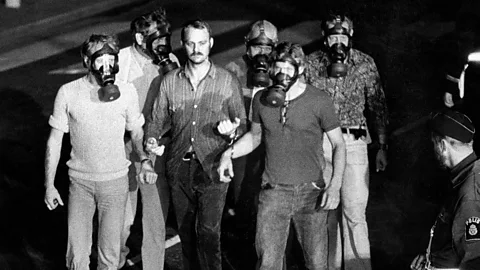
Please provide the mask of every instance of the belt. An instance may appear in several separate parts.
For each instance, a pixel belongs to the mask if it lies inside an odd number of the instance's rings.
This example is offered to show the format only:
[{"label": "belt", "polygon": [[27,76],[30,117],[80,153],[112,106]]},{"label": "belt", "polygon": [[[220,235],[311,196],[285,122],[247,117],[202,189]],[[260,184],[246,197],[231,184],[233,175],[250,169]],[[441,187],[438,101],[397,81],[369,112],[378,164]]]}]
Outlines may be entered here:
[{"label": "belt", "polygon": [[195,152],[193,150],[192,152],[188,152],[183,156],[182,160],[185,161],[189,161],[198,159],[198,158]]},{"label": "belt", "polygon": [[347,134],[352,134],[356,140],[362,137],[363,136],[367,137],[367,131],[365,129],[357,128],[346,128],[342,127],[341,129],[342,133]]}]

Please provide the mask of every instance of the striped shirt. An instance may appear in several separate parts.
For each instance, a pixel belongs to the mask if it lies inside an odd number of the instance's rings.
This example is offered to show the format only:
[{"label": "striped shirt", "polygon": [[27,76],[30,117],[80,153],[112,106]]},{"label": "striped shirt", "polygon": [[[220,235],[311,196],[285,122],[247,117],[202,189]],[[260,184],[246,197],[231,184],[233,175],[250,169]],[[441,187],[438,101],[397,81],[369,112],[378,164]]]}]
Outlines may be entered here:
[{"label": "striped shirt", "polygon": [[204,170],[213,182],[220,181],[216,169],[221,153],[226,149],[228,142],[225,137],[217,134],[217,125],[219,121],[229,119],[233,121],[236,117],[241,119],[242,123],[239,129],[239,134],[244,133],[246,116],[239,81],[228,71],[212,63],[207,75],[200,81],[196,90],[194,90],[184,66],[167,74],[161,82],[159,93],[155,101],[151,115],[148,119],[146,126],[146,138],[154,137],[158,139],[169,130],[171,130],[171,144],[167,152],[167,175],[171,180],[175,181],[176,172],[179,167],[186,152],[192,147],[202,165]]}]

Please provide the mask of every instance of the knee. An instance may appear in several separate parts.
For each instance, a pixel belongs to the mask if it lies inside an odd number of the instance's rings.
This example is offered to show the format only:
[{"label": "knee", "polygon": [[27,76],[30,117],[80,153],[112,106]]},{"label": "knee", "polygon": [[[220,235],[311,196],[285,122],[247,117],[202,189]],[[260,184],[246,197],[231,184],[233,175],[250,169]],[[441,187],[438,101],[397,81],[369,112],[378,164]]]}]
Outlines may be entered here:
[{"label": "knee", "polygon": [[342,211],[343,218],[346,222],[356,224],[366,224],[366,207],[362,207],[361,205],[356,205],[358,206],[347,207],[343,206]]}]

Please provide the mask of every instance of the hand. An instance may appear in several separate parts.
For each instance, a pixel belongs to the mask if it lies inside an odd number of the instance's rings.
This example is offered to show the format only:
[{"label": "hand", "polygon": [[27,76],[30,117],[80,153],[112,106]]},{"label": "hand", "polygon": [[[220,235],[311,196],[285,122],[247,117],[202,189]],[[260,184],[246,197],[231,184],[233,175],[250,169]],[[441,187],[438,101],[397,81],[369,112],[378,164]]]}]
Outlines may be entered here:
[{"label": "hand", "polygon": [[45,192],[44,201],[47,206],[47,207],[49,210],[53,210],[59,205],[63,206],[64,204],[58,191],[55,187],[48,187]]},{"label": "hand", "polygon": [[320,194],[318,200],[321,200],[320,201],[319,205],[317,200],[317,203],[316,210],[321,210],[319,209],[328,210],[332,210],[337,208],[339,204],[340,200],[340,189],[334,188],[330,186],[329,187],[325,189],[323,193]]},{"label": "hand", "polygon": [[164,152],[165,147],[163,145],[161,146],[158,145],[158,141],[154,138],[152,137],[147,139],[145,149],[148,153],[157,155],[158,156],[162,156]]},{"label": "hand", "polygon": [[240,120],[239,118],[235,118],[235,122],[232,123],[229,119],[227,120],[220,121],[220,122],[217,127],[219,133],[226,136],[230,136],[233,134],[240,124]]},{"label": "hand", "polygon": [[148,161],[144,161],[141,163],[141,167],[140,172],[137,176],[137,179],[140,183],[145,184],[155,184],[158,176],[154,171],[154,169],[151,161],[149,159]]},{"label": "hand", "polygon": [[387,158],[387,154],[386,150],[382,149],[379,149],[376,156],[376,172],[383,171],[385,170],[388,163]]},{"label": "hand", "polygon": [[454,106],[454,103],[452,94],[448,92],[445,92],[443,99],[445,106],[449,107],[450,108]]},{"label": "hand", "polygon": [[217,169],[217,171],[220,177],[220,181],[226,183],[230,182],[234,174],[232,161],[230,157],[224,153],[221,158],[220,161],[219,166]]},{"label": "hand", "polygon": [[422,254],[420,254],[415,257],[410,266],[411,269],[414,270],[420,270],[424,269],[424,268],[426,261],[426,256]]}]

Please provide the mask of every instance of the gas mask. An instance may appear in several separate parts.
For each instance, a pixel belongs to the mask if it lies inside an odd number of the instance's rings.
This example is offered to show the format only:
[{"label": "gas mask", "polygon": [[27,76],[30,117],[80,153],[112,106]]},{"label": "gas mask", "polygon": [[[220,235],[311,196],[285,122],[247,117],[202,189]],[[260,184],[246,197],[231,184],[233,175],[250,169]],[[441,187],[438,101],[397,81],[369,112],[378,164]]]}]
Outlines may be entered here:
[{"label": "gas mask", "polygon": [[345,63],[349,51],[351,47],[351,38],[348,28],[347,30],[348,24],[342,16],[338,16],[331,22],[327,23],[325,34],[326,36],[325,43],[327,50],[331,63],[328,69],[328,73],[330,77],[334,77],[336,78],[343,77],[347,75],[347,66]]},{"label": "gas mask", "polygon": [[345,60],[347,57],[347,55],[349,48],[342,43],[335,43],[330,46],[328,52],[330,57],[331,63],[329,67],[328,68],[328,73],[330,77],[336,77],[334,78],[345,77],[347,74],[347,65],[345,64]]},{"label": "gas mask", "polygon": [[295,67],[295,71],[293,76],[280,72],[274,75],[273,79],[273,85],[267,88],[267,90],[265,93],[264,100],[268,106],[274,107],[278,107],[284,104],[286,98],[286,94],[293,84],[297,81],[298,77],[299,69],[297,62],[290,56],[284,56],[279,61],[287,62],[291,64]]},{"label": "gas mask", "polygon": [[171,34],[168,30],[167,26],[165,25],[159,27],[156,31],[148,36],[146,42],[148,51],[151,55],[153,59],[153,63],[159,66],[161,74],[165,74],[172,70],[178,68],[178,64],[170,60],[169,55],[172,51],[170,43],[170,38]]},{"label": "gas mask", "polygon": [[[90,68],[97,81],[101,86],[98,92],[99,99],[104,102],[110,102],[115,100],[120,97],[120,92],[118,86],[114,84],[115,82],[115,74],[119,72],[118,61],[118,56],[117,52],[112,49],[107,43],[100,50],[96,52],[90,57],[91,61]],[[97,59],[101,59],[102,65],[97,70],[95,63]],[[111,64],[111,59],[112,54],[115,58],[113,66]]]},{"label": "gas mask", "polygon": [[269,58],[267,55],[261,54],[257,54],[252,60],[252,65],[251,63],[252,68],[251,73],[252,85],[256,87],[266,87],[270,85],[269,66]]}]

